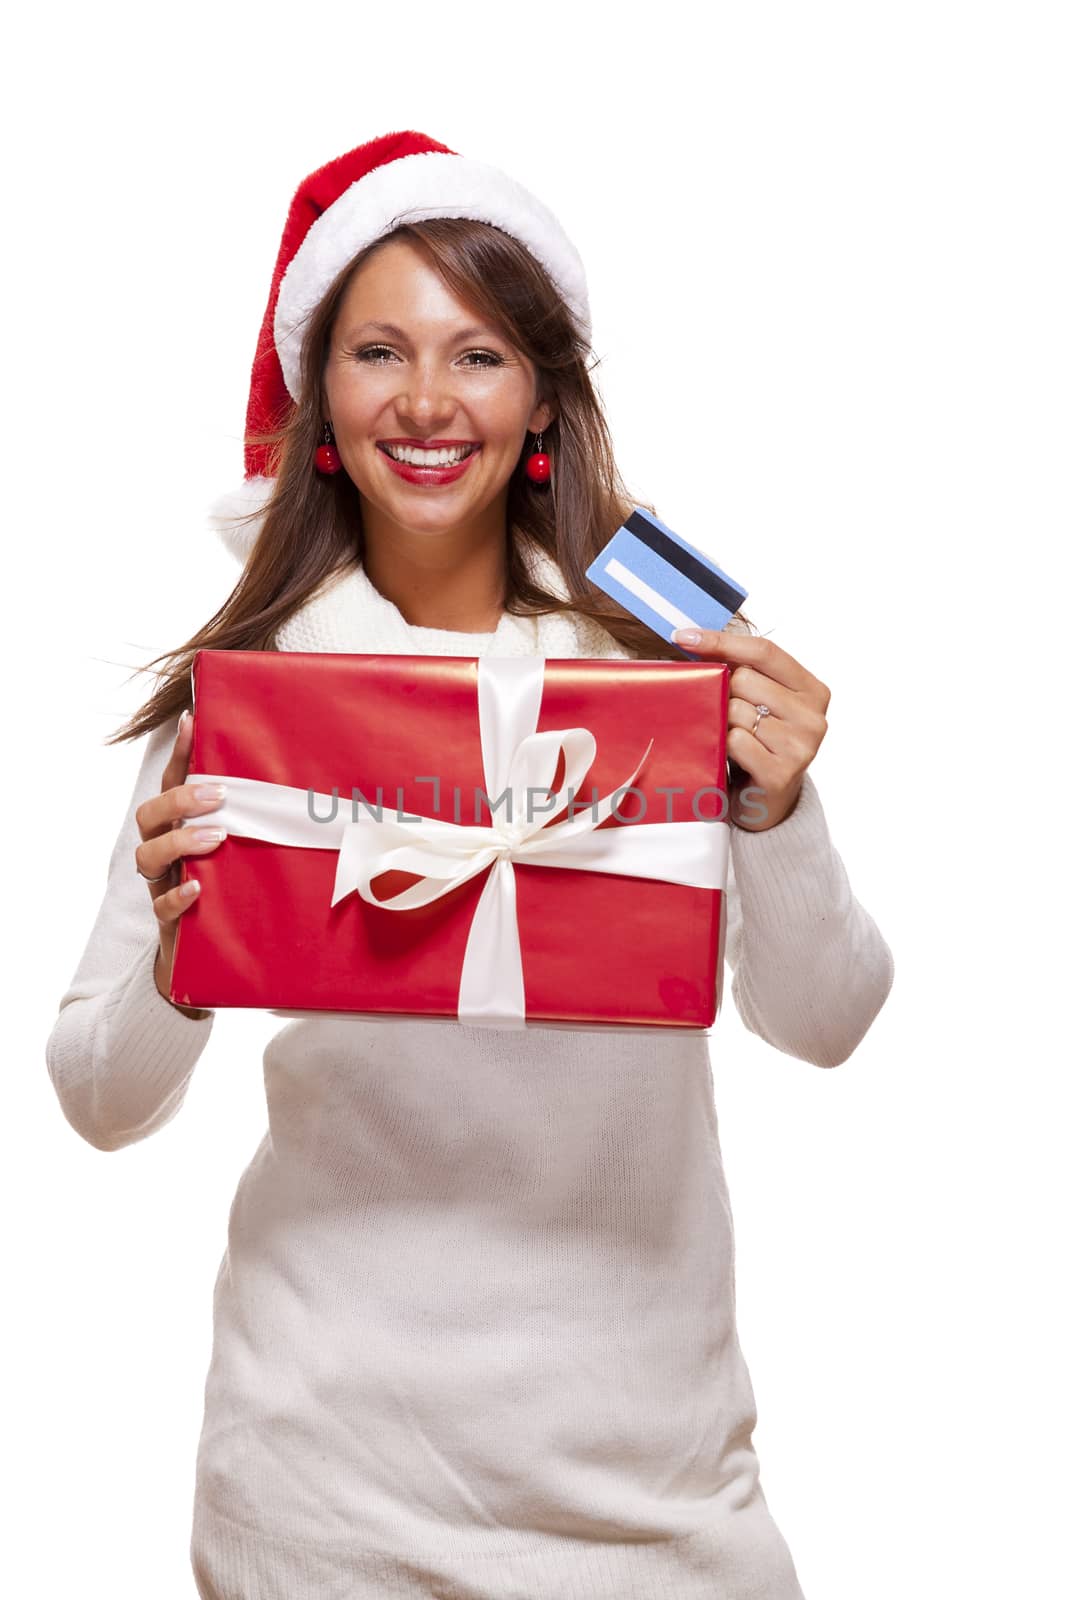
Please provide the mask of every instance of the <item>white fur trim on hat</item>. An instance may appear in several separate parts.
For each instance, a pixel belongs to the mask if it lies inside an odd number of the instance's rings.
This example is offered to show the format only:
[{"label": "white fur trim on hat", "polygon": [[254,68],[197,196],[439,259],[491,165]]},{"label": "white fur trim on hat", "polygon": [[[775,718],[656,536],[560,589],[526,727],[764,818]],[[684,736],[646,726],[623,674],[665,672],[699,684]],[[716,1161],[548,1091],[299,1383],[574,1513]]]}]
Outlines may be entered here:
[{"label": "white fur trim on hat", "polygon": [[[229,552],[242,564],[246,562],[262,525],[263,513],[276,485],[276,479],[259,475],[244,481],[238,489],[229,491],[213,501],[208,512],[208,520]],[[235,523],[234,518],[242,517],[249,513],[258,513],[252,521]]]},{"label": "white fur trim on hat", "polygon": [[275,311],[273,336],[287,390],[293,399],[299,399],[300,360],[305,323],[339,273],[359,251],[403,222],[443,217],[465,217],[497,225],[523,243],[551,275],[586,340],[591,332],[587,285],[582,259],[552,212],[526,188],[494,166],[451,153],[421,152],[390,161],[357,180],[312,223],[281,280]]}]

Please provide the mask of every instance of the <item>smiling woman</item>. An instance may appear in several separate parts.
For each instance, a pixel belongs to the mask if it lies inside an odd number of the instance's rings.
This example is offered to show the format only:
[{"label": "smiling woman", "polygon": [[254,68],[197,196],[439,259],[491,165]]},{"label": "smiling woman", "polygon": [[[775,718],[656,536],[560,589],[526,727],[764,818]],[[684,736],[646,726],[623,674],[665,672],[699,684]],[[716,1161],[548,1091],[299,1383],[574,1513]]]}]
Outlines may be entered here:
[{"label": "smiling woman", "polygon": [[[262,1057],[269,1125],[235,1195],[214,1296],[214,1335],[197,1460],[191,1562],[202,1600],[376,1600],[386,1595],[496,1600],[505,1595],[803,1600],[792,1558],[761,1488],[754,1395],[735,1327],[734,1244],[706,1038],[702,1030],[467,1027],[449,1017],[310,1013],[279,1028]],[[149,737],[112,858],[107,892],[47,1045],[48,1068],[67,1119],[96,1149],[116,1151],[161,1129],[180,1108],[215,1018],[172,1001],[176,931],[201,891],[171,880],[174,867],[226,845],[192,825],[224,800],[190,780],[189,667],[197,648],[527,658],[478,666],[478,682],[537,682],[530,657],[601,658],[622,697],[647,657],[683,657],[594,588],[584,571],[630,513],[592,381],[585,277],[573,246],[543,205],[513,181],[418,134],[396,134],[350,152],[307,178],[291,205],[251,377],[243,523],[221,522],[244,571],[225,605],[170,661],[158,689],[118,738]],[[732,830],[725,951],[743,1024],[775,1050],[826,1068],[854,1051],[889,993],[893,958],[851,889],[804,762],[825,731],[826,688],[776,648],[745,639],[736,676],[769,709],[753,724],[741,690],[737,737],[758,741],[783,812],[763,832]],[[643,926],[622,949],[669,991],[678,967]],[[369,949],[385,984],[401,959],[379,925]],[[563,967],[580,1018],[582,971],[560,961],[551,928],[539,934],[549,960]],[[237,918],[233,945],[254,964],[258,936]],[[544,484],[525,468],[542,443],[552,472]],[[438,733],[438,669],[426,722]],[[374,703],[386,743],[391,713]]]},{"label": "smiling woman", "polygon": [[[443,147],[424,140],[426,150],[375,167],[324,210],[321,195],[343,184],[345,156],[311,176],[317,198],[295,200],[284,240],[290,241],[294,218],[316,217],[308,233],[309,261],[283,244],[254,362],[245,438],[246,483],[217,503],[213,517],[226,544],[245,565],[241,582],[211,621],[181,646],[148,664],[165,663],[157,688],[113,739],[141,737],[190,703],[190,667],[197,648],[274,648],[288,623],[326,584],[360,569],[411,625],[479,632],[508,617],[569,616],[644,659],[679,659],[683,656],[586,578],[587,568],[639,503],[624,487],[595,384],[584,273],[571,243],[538,201],[517,201],[491,168],[464,162],[485,194],[453,204],[419,205],[420,220],[399,220],[349,254],[313,234],[328,221],[342,235],[349,212],[358,238],[361,224],[349,197],[393,167],[429,163]],[[470,464],[431,475],[396,468],[380,445],[401,441],[412,447],[441,439],[478,445]],[[327,475],[315,469],[315,453],[329,437],[343,469]],[[525,469],[539,437],[552,470],[540,484]],[[518,232],[521,218],[538,253],[506,227],[481,219],[496,204]],[[427,185],[449,179],[440,167],[424,166],[410,181]],[[746,632],[751,625],[740,611],[731,626]]]}]

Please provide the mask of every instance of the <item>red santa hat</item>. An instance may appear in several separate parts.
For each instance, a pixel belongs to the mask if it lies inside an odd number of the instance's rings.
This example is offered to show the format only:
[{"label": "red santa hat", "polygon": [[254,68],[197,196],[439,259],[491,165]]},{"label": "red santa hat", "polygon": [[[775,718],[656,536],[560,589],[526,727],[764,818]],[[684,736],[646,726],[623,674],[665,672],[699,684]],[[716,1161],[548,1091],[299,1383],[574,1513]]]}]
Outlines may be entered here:
[{"label": "red santa hat", "polygon": [[[299,394],[303,333],[308,318],[345,265],[361,250],[405,221],[461,216],[494,224],[525,245],[553,280],[584,338],[591,333],[586,278],[579,254],[551,211],[522,185],[495,167],[462,156],[421,132],[403,131],[376,138],[323,165],[302,181],[290,204],[255,354],[246,417],[246,435],[276,431]],[[264,510],[274,486],[267,447],[246,444],[244,485],[215,501],[209,516],[230,552],[244,562],[258,532],[262,519],[235,524],[233,518]]]}]

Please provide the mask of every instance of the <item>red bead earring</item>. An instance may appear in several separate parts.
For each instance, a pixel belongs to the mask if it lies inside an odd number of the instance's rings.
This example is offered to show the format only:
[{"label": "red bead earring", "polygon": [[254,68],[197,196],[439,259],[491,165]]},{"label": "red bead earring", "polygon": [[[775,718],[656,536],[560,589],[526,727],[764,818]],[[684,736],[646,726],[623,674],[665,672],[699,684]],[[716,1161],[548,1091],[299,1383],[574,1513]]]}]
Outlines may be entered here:
[{"label": "red bead earring", "polygon": [[531,454],[526,461],[525,468],[528,478],[535,483],[542,484],[548,481],[551,475],[551,463],[549,457],[542,452],[543,433],[539,432],[537,436],[537,447],[536,452]]},{"label": "red bead earring", "polygon": [[316,449],[314,457],[314,465],[319,472],[326,475],[334,475],[342,469],[342,463],[335,445],[330,425],[327,420],[324,424],[324,440]]}]

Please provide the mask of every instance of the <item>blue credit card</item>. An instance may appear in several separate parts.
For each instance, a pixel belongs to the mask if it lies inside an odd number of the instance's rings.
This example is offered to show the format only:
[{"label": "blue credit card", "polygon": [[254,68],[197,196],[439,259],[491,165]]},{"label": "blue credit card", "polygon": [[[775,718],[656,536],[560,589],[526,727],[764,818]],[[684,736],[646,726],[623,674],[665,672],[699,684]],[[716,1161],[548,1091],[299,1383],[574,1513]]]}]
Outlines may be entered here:
[{"label": "blue credit card", "polygon": [[[586,576],[658,635],[670,643],[673,629],[688,626],[720,631],[740,607],[749,593],[710,560],[643,508],[639,509],[619,528],[586,572]],[[679,645],[674,647],[697,660]]]}]

